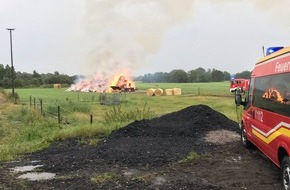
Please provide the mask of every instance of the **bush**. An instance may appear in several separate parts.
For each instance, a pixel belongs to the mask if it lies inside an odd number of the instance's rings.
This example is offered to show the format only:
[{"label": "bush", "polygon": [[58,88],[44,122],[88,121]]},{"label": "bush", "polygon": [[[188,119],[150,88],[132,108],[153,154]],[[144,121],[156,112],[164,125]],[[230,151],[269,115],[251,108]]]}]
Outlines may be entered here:
[{"label": "bush", "polygon": [[6,96],[8,100],[16,102],[18,99],[19,101],[19,97],[18,93],[15,92],[14,94],[14,98],[11,92],[9,92]]},{"label": "bush", "polygon": [[4,94],[5,95],[6,95],[6,91],[2,88],[0,88],[0,93]]}]

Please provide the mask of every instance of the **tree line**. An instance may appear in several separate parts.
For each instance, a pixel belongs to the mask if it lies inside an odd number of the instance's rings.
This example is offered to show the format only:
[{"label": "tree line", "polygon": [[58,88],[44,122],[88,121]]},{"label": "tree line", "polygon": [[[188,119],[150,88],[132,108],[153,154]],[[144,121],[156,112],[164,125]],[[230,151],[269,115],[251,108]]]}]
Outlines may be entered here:
[{"label": "tree line", "polygon": [[[200,67],[199,68],[192,70],[191,70],[187,72],[181,69],[172,70],[172,71],[168,73],[164,72],[157,72],[153,74],[146,74],[142,76],[135,77],[134,80],[149,83],[155,82],[156,83],[184,83],[205,82],[219,82],[229,80],[232,78],[231,74],[226,71],[220,71],[215,69],[211,69],[205,70],[204,68]],[[243,71],[243,72],[235,74],[235,78],[244,78],[249,79],[251,75],[251,71]]]},{"label": "tree line", "polygon": [[[206,70],[200,67],[198,68],[187,72],[181,69],[172,70],[171,72],[157,72],[153,74],[145,74],[142,76],[134,77],[134,81],[141,81],[145,83],[181,83],[204,82],[218,82],[228,80],[230,80],[231,76],[228,72],[224,71],[224,72],[214,69],[210,69]],[[19,72],[14,71],[14,87],[52,87],[53,84],[62,84],[62,86],[69,86],[74,83],[74,82],[78,76],[77,75],[71,76],[65,74],[61,74],[56,71],[54,73],[40,74],[34,70],[33,73]],[[8,65],[4,66],[3,64],[0,64],[0,88],[12,88],[12,68]],[[244,72],[234,74],[236,78],[250,78],[250,71],[242,71]]]},{"label": "tree line", "polygon": [[[34,70],[32,74],[24,72],[15,72],[15,69],[13,73],[14,77],[14,86],[17,87],[41,87],[39,86],[46,87],[52,87],[53,84],[61,84],[65,86],[67,85],[68,86],[72,84],[76,78],[76,76],[70,76],[65,74],[61,74],[57,71],[53,73],[41,74],[38,73]],[[12,86],[12,68],[8,65],[4,66],[3,64],[0,64],[0,87],[5,88],[11,88]]]}]

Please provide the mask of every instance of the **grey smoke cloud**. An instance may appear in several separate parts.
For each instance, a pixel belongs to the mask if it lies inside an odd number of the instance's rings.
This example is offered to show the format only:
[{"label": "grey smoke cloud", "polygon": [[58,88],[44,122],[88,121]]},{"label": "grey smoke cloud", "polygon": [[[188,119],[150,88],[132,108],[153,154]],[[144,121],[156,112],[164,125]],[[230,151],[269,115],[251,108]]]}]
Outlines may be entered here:
[{"label": "grey smoke cloud", "polygon": [[86,1],[86,13],[85,17],[86,29],[86,40],[89,66],[90,70],[93,68],[97,71],[101,71],[110,74],[111,72],[115,72],[123,68],[134,70],[138,69],[141,64],[144,64],[145,57],[150,54],[154,53],[158,50],[163,39],[164,34],[169,28],[179,24],[191,17],[193,5],[196,2],[192,0],[183,0],[182,2],[174,0],[117,0],[97,0],[95,1]]}]

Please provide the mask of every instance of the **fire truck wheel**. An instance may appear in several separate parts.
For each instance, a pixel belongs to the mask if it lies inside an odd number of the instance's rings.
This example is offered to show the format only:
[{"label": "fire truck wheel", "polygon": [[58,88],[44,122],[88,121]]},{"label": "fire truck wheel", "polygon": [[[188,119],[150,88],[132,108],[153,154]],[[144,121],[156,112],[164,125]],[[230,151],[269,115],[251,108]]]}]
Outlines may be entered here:
[{"label": "fire truck wheel", "polygon": [[285,156],[282,161],[281,167],[281,171],[282,185],[284,190],[289,190],[290,188],[290,161],[288,156]]},{"label": "fire truck wheel", "polygon": [[241,131],[241,141],[243,146],[249,149],[252,148],[252,144],[251,143],[247,138],[246,131],[243,125],[242,124]]}]

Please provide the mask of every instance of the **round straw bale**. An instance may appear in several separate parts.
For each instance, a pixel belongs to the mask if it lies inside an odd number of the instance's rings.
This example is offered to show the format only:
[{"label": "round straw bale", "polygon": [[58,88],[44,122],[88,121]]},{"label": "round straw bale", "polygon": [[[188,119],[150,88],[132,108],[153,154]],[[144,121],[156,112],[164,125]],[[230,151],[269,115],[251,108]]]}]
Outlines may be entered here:
[{"label": "round straw bale", "polygon": [[181,88],[173,88],[173,95],[181,95]]},{"label": "round straw bale", "polygon": [[146,94],[149,96],[155,96],[155,93],[156,89],[151,88],[147,90]]},{"label": "round straw bale", "polygon": [[154,93],[155,93],[156,96],[161,96],[163,94],[163,90],[159,88],[157,88]]},{"label": "round straw bale", "polygon": [[169,96],[173,95],[173,90],[171,89],[165,89],[165,95]]}]

